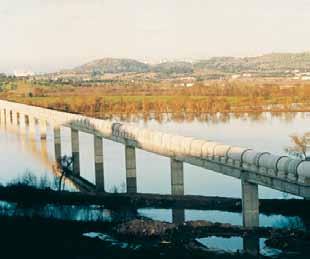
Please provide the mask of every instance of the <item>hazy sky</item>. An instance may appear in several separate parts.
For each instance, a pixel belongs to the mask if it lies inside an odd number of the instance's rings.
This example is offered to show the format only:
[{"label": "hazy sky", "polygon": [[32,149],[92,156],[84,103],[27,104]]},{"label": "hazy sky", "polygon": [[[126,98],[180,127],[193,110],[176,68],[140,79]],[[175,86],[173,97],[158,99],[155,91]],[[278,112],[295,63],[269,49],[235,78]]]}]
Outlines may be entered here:
[{"label": "hazy sky", "polygon": [[0,71],[9,72],[15,69],[31,69],[37,71],[44,71],[75,66],[90,60],[104,57],[157,58],[204,58],[212,56],[225,55],[244,56],[273,52],[293,52],[310,50],[310,0],[156,0],[0,0]]}]

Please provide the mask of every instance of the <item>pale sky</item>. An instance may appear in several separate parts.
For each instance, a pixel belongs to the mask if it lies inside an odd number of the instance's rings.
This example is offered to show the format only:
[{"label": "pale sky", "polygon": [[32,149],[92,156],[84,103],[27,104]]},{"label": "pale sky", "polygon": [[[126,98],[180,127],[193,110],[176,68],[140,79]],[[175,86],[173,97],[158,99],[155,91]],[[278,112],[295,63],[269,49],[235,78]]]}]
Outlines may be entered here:
[{"label": "pale sky", "polygon": [[0,0],[0,72],[11,72],[16,69],[22,70],[29,69],[39,72],[70,68],[95,59],[106,57],[131,58],[141,59],[145,57],[160,59],[205,58],[213,56],[249,56],[272,52],[289,52],[310,51],[310,0],[152,0]]}]

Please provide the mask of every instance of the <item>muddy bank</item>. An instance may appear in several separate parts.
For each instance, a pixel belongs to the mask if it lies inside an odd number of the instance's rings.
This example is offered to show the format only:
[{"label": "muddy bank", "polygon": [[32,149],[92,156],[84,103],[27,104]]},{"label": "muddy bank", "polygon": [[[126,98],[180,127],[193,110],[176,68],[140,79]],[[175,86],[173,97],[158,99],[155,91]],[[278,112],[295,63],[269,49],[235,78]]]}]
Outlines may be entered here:
[{"label": "muddy bank", "polygon": [[1,252],[11,258],[82,258],[86,259],[95,258],[186,258],[252,258],[241,251],[236,253],[221,253],[210,250],[196,242],[196,238],[220,235],[227,237],[231,235],[254,238],[263,236],[269,239],[265,242],[271,247],[280,248],[287,252],[276,258],[290,258],[290,254],[294,251],[294,258],[306,258],[309,254],[308,250],[310,237],[308,233],[297,231],[277,230],[258,228],[253,230],[249,230],[227,224],[212,223],[205,221],[191,222],[181,225],[142,220],[135,220],[122,223],[68,221],[51,219],[20,217],[0,217],[0,231]]},{"label": "muddy bank", "polygon": [[228,238],[233,237],[239,237],[246,239],[258,240],[262,238],[266,239],[265,244],[269,247],[275,249],[279,249],[285,252],[310,255],[309,249],[310,245],[310,232],[291,229],[279,229],[267,227],[257,227],[251,229],[230,224],[214,223],[207,221],[189,221],[178,225],[170,223],[164,223],[156,221],[134,220],[114,226],[114,230],[119,238],[123,238],[131,240],[144,240],[153,239],[168,240],[175,243],[186,244],[198,238],[213,237],[215,236]]},{"label": "muddy bank", "polygon": [[304,241],[310,248],[310,232],[292,229],[280,229],[268,227],[261,227],[249,228],[223,223],[215,223],[203,220],[195,221],[188,221],[181,224],[168,223],[151,220],[136,219],[116,225],[113,229],[118,235],[129,238],[152,239],[161,239],[177,241],[178,240],[186,240],[194,238],[210,236],[219,236],[223,237],[238,236],[244,237],[249,235],[261,238],[273,238],[277,239],[282,238],[295,238],[301,241]]},{"label": "muddy bank", "polygon": [[[241,199],[231,198],[196,196],[191,195],[181,196],[177,196],[153,194],[137,194],[115,193],[92,193],[70,192],[57,192],[48,188],[44,190],[22,185],[15,185],[6,187],[0,186],[0,200],[29,204],[39,203],[43,204],[52,203],[56,204],[103,205],[107,208],[115,209],[126,208],[164,208],[214,210],[221,210],[233,212],[241,212]],[[289,200],[281,199],[260,199],[260,212],[267,214],[279,214],[291,216],[300,216],[304,218],[309,218],[310,214],[310,200],[305,200],[293,199]]]},{"label": "muddy bank", "polygon": [[[192,258],[219,258],[217,253],[210,251],[203,250],[193,241],[183,245],[167,242],[150,243],[144,242],[131,242],[127,241],[121,242],[111,241],[113,238],[105,240],[85,236],[86,233],[95,232],[107,233],[111,231],[111,226],[104,223],[94,223],[74,222],[51,220],[36,218],[14,218],[0,217],[0,228],[1,258],[34,258],[81,259],[113,258],[122,259],[142,259],[147,258],[151,259]],[[241,255],[221,254],[221,258],[250,258],[246,255]]]}]

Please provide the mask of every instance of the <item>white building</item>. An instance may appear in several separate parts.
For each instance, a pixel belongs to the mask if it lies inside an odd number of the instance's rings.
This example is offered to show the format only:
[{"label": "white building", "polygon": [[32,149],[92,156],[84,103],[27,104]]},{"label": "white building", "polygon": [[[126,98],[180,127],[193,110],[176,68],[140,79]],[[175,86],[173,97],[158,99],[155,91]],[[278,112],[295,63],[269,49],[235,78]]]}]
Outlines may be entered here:
[{"label": "white building", "polygon": [[14,76],[17,77],[23,77],[32,76],[35,74],[31,71],[19,71],[15,70],[14,72]]}]

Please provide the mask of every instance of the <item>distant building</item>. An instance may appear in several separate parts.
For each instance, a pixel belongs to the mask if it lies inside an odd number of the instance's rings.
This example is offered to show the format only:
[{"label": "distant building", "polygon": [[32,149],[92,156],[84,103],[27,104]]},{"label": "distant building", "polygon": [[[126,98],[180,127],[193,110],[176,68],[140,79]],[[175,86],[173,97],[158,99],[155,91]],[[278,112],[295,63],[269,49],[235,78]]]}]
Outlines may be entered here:
[{"label": "distant building", "polygon": [[240,75],[239,74],[235,74],[231,76],[231,79],[236,79],[240,78]]},{"label": "distant building", "polygon": [[14,76],[17,77],[25,77],[32,76],[35,74],[31,71],[14,71]]},{"label": "distant building", "polygon": [[301,80],[306,81],[310,80],[310,72],[305,72],[303,73],[295,73],[294,77],[292,78],[295,80]]}]

